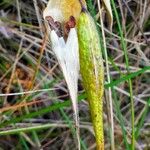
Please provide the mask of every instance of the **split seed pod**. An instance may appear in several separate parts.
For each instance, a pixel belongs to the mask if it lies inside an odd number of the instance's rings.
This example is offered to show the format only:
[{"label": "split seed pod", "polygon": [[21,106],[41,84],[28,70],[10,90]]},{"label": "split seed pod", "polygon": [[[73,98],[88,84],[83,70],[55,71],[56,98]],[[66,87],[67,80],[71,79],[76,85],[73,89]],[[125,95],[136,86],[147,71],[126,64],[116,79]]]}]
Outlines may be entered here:
[{"label": "split seed pod", "polygon": [[[76,132],[78,143],[78,149],[80,149],[79,125],[78,109],[77,104],[77,93],[78,89],[77,88],[79,72],[79,50],[77,33],[76,28],[76,23],[78,20],[79,16],[81,12],[81,6],[78,0],[50,0],[46,8],[43,13],[43,16],[46,21],[46,25],[48,29],[49,37],[52,45],[52,49],[55,54],[61,68],[67,84],[72,103],[74,114],[74,118],[75,122]],[[83,3],[85,3],[85,0],[83,0]]]},{"label": "split seed pod", "polygon": [[92,120],[95,133],[96,140],[97,146],[97,150],[104,150],[104,145],[103,124],[103,101],[104,81],[104,70],[102,56],[101,52],[100,43],[98,32],[96,28],[96,26],[93,19],[85,9],[80,15],[80,17],[78,23],[78,32],[79,48],[79,52],[80,70],[82,77],[83,81],[83,85],[85,89],[87,96],[89,104]]}]

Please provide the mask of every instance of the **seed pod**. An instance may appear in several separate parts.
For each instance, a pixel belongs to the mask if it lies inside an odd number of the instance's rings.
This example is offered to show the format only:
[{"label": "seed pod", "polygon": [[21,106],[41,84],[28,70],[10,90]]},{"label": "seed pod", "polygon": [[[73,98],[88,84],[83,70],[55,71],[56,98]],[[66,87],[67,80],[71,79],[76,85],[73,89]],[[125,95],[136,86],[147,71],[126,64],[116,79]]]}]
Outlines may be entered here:
[{"label": "seed pod", "polygon": [[[45,18],[45,16],[49,16],[50,15],[54,20],[55,21],[60,21],[58,22],[63,23],[67,22],[71,15],[72,16],[76,19],[74,20],[78,20],[81,10],[81,6],[79,0],[49,0],[49,1],[46,8],[43,13],[43,17]],[[86,8],[86,4],[85,0],[81,0],[81,1],[84,5]]]},{"label": "seed pod", "polygon": [[83,11],[80,15],[78,23],[78,30],[79,50],[80,70],[82,77],[83,81],[83,85],[85,89],[87,96],[89,104],[91,116],[95,133],[96,140],[97,146],[97,150],[103,150],[104,148],[103,124],[103,100],[102,100],[104,88],[104,70],[102,56],[101,52],[99,36],[93,19],[89,14],[87,11]]}]

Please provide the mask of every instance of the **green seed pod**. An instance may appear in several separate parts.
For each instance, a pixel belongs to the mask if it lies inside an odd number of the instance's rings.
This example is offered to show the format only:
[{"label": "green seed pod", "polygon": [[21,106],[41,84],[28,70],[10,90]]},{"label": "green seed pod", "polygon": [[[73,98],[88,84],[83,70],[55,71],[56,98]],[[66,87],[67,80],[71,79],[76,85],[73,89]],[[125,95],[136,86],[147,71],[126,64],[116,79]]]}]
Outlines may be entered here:
[{"label": "green seed pod", "polygon": [[80,14],[80,15],[78,23],[78,32],[79,50],[80,70],[83,81],[83,85],[85,89],[87,96],[89,104],[91,115],[92,120],[95,133],[96,140],[97,146],[97,150],[102,150],[104,149],[104,145],[103,124],[103,101],[104,81],[104,70],[102,57],[100,43],[99,36],[93,19],[89,14],[89,13],[85,11]]}]

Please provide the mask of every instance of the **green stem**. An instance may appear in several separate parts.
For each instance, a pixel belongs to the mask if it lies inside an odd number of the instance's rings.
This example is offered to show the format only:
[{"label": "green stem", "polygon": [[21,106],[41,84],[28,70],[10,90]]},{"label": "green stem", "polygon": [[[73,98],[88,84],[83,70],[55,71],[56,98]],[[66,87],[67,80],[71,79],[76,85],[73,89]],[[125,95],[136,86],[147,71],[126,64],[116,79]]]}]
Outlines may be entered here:
[{"label": "green stem", "polygon": [[[130,73],[129,64],[128,56],[127,51],[127,45],[125,39],[124,41],[124,37],[121,25],[119,19],[119,15],[118,15],[114,0],[110,0],[112,1],[112,5],[114,10],[115,15],[118,26],[119,32],[121,39],[121,43],[125,58],[126,68],[128,73]],[[131,145],[131,149],[134,150],[135,148],[135,134],[134,119],[134,105],[133,94],[132,87],[132,83],[131,79],[128,79],[128,82],[130,94],[131,108],[131,116],[132,132],[132,136]]]}]

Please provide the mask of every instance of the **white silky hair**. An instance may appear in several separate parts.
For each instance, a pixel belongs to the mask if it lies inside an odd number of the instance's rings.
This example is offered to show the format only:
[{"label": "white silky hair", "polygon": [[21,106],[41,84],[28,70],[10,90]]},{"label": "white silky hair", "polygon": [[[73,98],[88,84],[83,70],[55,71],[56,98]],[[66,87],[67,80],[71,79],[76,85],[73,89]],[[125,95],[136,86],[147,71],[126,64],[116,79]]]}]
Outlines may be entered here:
[{"label": "white silky hair", "polygon": [[[58,36],[54,30],[51,31],[47,21],[45,22],[46,24],[48,33],[50,36],[50,38],[52,46],[52,50],[53,50],[55,54],[59,64],[62,70],[66,83],[69,90],[69,94],[71,98],[73,110],[74,112],[74,118],[75,122],[77,139],[78,145],[78,149],[80,150],[80,144],[79,125],[79,116],[77,102],[78,85],[79,71],[79,48],[78,41],[77,32],[75,28],[71,28],[66,42],[65,41],[63,37],[58,37]],[[54,20],[55,21],[59,21],[61,24],[64,20],[64,17],[60,8],[60,1],[62,0],[49,0],[47,6],[43,12],[43,17],[45,20],[46,16],[51,16]]]},{"label": "white silky hair", "polygon": [[74,117],[76,125],[77,132],[78,132],[77,136],[78,144],[79,144],[78,148],[80,149],[79,134],[79,119],[77,101],[78,86],[79,70],[79,47],[78,43],[77,32],[75,28],[71,28],[66,42],[65,42],[63,37],[58,37],[55,31],[53,29],[50,33],[50,37],[52,45],[52,48],[56,56],[63,73],[69,90],[69,92],[72,102],[74,113]]},{"label": "white silky hair", "polygon": [[48,3],[46,8],[45,9],[44,8],[43,15],[44,20],[46,16],[50,16],[55,20],[53,21],[57,21],[61,22],[65,19],[64,18],[62,14],[62,12],[60,8],[60,1],[62,0],[50,0]]}]

